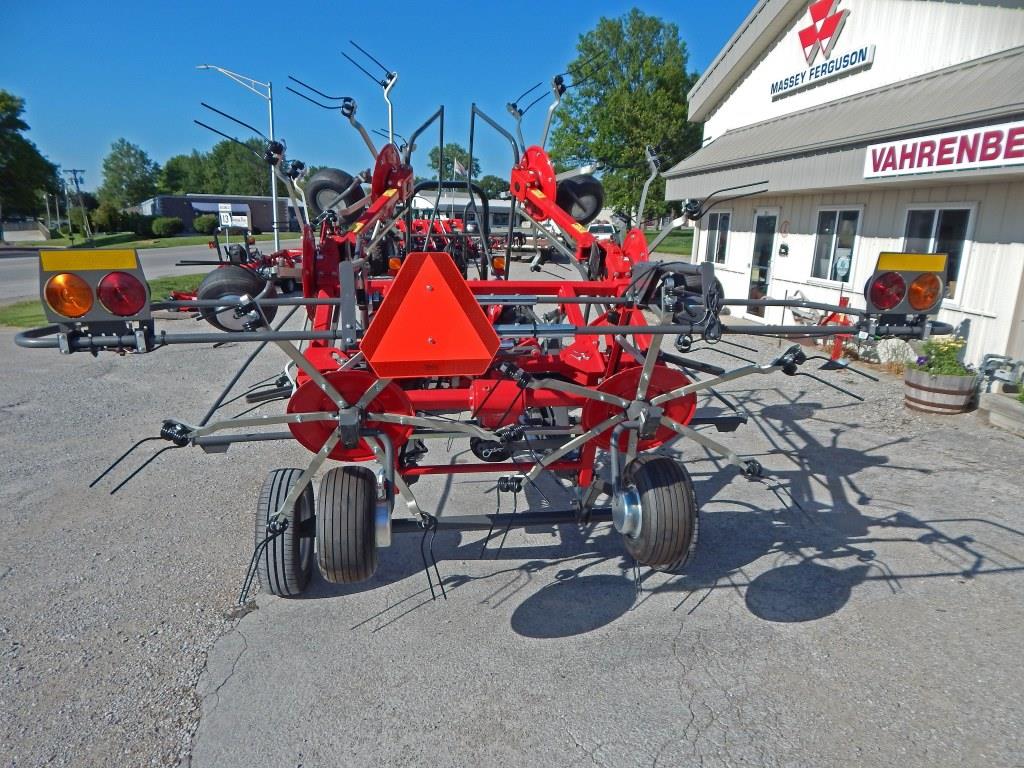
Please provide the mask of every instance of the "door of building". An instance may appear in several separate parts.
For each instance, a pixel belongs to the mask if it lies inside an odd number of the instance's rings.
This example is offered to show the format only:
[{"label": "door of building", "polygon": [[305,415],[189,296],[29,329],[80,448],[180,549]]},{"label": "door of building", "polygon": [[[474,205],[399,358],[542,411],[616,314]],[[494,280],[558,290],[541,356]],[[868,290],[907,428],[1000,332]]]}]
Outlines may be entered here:
[{"label": "door of building", "polygon": [[[752,259],[750,267],[750,277],[748,298],[753,299],[767,298],[770,278],[770,270],[779,213],[770,211],[757,211],[755,214],[754,241]],[[749,307],[748,314],[764,318],[764,307]]]}]

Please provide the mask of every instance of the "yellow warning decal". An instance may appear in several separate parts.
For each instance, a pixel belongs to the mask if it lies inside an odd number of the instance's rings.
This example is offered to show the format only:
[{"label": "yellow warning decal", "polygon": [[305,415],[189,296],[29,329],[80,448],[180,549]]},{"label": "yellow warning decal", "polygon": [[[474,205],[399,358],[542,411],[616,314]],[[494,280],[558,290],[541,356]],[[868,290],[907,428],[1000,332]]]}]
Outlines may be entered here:
[{"label": "yellow warning decal", "polygon": [[383,197],[389,198],[393,197],[399,191],[395,188],[389,188],[383,192]]},{"label": "yellow warning decal", "polygon": [[138,259],[135,251],[128,249],[84,249],[69,251],[40,251],[40,258],[42,269],[49,272],[70,272],[96,270],[131,270],[138,269]]},{"label": "yellow warning decal", "polygon": [[363,222],[356,222],[352,227],[351,231],[354,233],[358,233],[364,226]]},{"label": "yellow warning decal", "polygon": [[884,252],[879,254],[877,271],[933,272],[944,272],[946,267],[947,253],[906,253]]},{"label": "yellow warning decal", "polygon": [[585,227],[579,223],[574,223],[573,227],[576,231],[580,233],[584,233],[587,231]]},{"label": "yellow warning decal", "polygon": [[546,195],[541,191],[537,189],[531,189],[530,192],[534,197],[541,199],[545,199]]}]

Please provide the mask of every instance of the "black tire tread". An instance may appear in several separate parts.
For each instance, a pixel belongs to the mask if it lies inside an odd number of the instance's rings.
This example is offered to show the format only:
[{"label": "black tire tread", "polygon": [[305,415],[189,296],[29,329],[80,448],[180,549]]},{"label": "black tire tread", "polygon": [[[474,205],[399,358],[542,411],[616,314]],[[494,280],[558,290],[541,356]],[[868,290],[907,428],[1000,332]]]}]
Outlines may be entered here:
[{"label": "black tire tread", "polygon": [[[314,506],[312,486],[307,485],[295,506],[289,513],[289,525],[285,533],[269,542],[257,563],[257,573],[262,590],[281,597],[295,597],[301,594],[308,584],[312,563],[312,553],[308,552],[303,563],[302,540],[299,536],[299,524],[311,514]],[[302,470],[293,468],[271,470],[261,489],[254,517],[254,540],[256,546],[265,539],[268,519],[276,513],[292,487],[302,474]]]},{"label": "black tire tread", "polygon": [[374,522],[376,479],[372,471],[366,467],[350,465],[331,469],[323,476],[316,504],[317,527],[316,531],[318,564],[325,579],[334,583],[357,583],[370,578],[376,570],[377,562]]},{"label": "black tire tread", "polygon": [[648,454],[640,456],[626,468],[625,480],[636,487],[639,494],[643,520],[638,538],[624,537],[626,549],[639,562],[659,570],[674,571],[684,567],[696,547],[699,523],[698,508],[692,481],[683,464],[667,457]]}]

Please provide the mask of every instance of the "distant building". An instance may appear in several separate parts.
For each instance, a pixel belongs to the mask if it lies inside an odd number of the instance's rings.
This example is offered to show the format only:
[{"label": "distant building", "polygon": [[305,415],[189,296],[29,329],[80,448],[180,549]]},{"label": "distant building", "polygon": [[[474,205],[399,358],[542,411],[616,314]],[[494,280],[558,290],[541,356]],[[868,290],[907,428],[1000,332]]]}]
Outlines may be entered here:
[{"label": "distant building", "polygon": [[[1024,358],[1024,5],[1012,0],[760,0],[688,95],[690,119],[704,123],[704,147],[666,172],[666,199],[705,198],[717,190],[733,187],[724,199],[749,191],[758,193],[718,205],[697,224],[693,258],[713,261],[727,295],[754,298],[799,293],[812,300],[833,302],[844,295],[863,308],[863,288],[881,251],[948,253],[947,293],[938,318],[968,330],[967,357],[976,364],[986,352]],[[745,314],[752,321],[789,322],[781,309],[756,309]]]},{"label": "distant building", "polygon": [[[248,229],[268,233],[273,230],[272,200],[270,196],[225,195],[209,194],[187,194],[183,195],[159,195],[144,201],[138,205],[139,212],[145,215],[177,217],[182,219],[186,232],[193,231],[192,222],[196,216],[208,214],[218,215],[221,211],[220,204],[231,204],[231,214],[236,217],[245,216],[248,223]],[[287,197],[282,196],[278,198],[279,224],[281,232],[300,232],[298,220]]]}]

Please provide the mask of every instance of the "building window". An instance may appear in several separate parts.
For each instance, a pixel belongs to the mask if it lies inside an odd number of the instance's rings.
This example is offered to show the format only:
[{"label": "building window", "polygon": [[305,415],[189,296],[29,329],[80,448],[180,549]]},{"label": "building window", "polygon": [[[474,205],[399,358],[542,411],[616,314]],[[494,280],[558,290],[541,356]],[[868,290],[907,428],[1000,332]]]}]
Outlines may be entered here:
[{"label": "building window", "polygon": [[707,237],[704,260],[720,264],[725,262],[731,213],[721,213],[711,213],[707,215],[707,223],[706,227]]},{"label": "building window", "polygon": [[913,209],[908,211],[906,225],[904,251],[911,253],[947,253],[946,280],[946,298],[955,298],[957,280],[968,231],[971,209],[943,208],[941,209]]},{"label": "building window", "polygon": [[491,214],[491,228],[506,227],[509,225],[509,214],[502,212],[496,212]]},{"label": "building window", "polygon": [[819,210],[811,277],[840,282],[849,282],[852,274],[852,265],[855,240],[859,224],[860,210],[839,210]]}]

